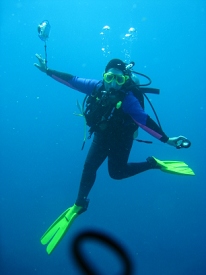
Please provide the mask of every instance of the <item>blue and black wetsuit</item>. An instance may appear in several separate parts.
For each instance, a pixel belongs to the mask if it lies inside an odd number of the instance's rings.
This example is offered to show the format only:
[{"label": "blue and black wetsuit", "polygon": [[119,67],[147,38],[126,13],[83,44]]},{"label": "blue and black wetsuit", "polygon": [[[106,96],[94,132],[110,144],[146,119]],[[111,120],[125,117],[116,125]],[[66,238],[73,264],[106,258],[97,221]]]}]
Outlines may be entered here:
[{"label": "blue and black wetsuit", "polygon": [[[148,115],[143,109],[138,99],[133,95],[132,91],[127,93],[122,102],[122,111],[124,115],[124,123],[121,124],[121,128],[113,128],[108,131],[98,132],[100,131],[94,132],[94,137],[84,165],[78,196],[75,204],[79,206],[84,206],[88,195],[96,179],[96,173],[98,169],[108,156],[108,167],[109,175],[114,179],[121,179],[130,177],[147,170],[152,169],[151,164],[147,161],[139,163],[128,163],[129,155],[132,147],[134,127],[132,127],[130,131],[130,125],[135,124],[140,127],[151,135],[163,142],[167,142],[168,138],[164,132],[160,128]],[[66,85],[71,88],[88,95],[92,93],[100,82],[99,80],[81,78],[68,74],[48,69],[47,74],[61,83]]]}]

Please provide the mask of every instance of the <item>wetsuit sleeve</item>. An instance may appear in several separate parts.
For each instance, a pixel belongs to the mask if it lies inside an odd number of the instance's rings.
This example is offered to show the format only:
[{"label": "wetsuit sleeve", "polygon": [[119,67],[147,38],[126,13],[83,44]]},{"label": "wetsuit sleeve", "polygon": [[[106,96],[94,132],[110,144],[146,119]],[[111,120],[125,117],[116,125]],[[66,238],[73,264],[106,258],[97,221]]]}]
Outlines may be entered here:
[{"label": "wetsuit sleeve", "polygon": [[100,81],[99,80],[82,78],[77,77],[70,74],[53,70],[49,69],[47,69],[47,75],[48,75],[57,81],[67,86],[72,89],[77,90],[85,94],[90,95],[96,86]]},{"label": "wetsuit sleeve", "polygon": [[155,122],[154,120],[149,117],[147,113],[145,113],[138,100],[132,93],[129,93],[124,99],[122,108],[125,113],[129,114],[136,124],[151,135],[163,142],[167,142],[169,138]]}]

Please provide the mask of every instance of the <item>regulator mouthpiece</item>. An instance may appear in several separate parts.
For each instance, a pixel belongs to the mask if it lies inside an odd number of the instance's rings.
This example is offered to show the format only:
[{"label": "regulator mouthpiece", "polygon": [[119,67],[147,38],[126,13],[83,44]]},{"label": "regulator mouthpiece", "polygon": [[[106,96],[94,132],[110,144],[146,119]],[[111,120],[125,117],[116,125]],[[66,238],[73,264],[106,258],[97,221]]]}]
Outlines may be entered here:
[{"label": "regulator mouthpiece", "polygon": [[48,20],[44,20],[41,24],[39,24],[37,29],[38,31],[38,35],[41,40],[45,42],[48,40],[50,32],[51,27]]}]

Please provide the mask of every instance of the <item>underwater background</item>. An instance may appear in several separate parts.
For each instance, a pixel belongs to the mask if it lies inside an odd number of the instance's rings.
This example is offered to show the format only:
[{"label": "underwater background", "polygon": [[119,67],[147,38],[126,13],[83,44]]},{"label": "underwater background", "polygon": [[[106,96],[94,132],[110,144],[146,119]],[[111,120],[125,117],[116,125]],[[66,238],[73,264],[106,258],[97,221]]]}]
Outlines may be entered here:
[{"label": "underwater background", "polygon": [[[31,275],[47,275],[82,274],[72,258],[71,243],[77,233],[87,229],[100,230],[116,239],[126,250],[133,262],[134,274],[147,275],[206,275],[206,217],[205,152],[206,80],[206,2],[202,0],[176,0],[172,1],[156,0],[99,1],[93,0],[71,1],[67,0],[49,1],[32,0],[28,1],[2,0],[0,4],[0,119],[1,123],[0,144],[0,275],[26,274]],[[89,196],[90,202],[88,210],[77,219],[53,253],[49,257],[40,242],[40,237],[60,214],[75,202],[84,161],[92,140],[87,140],[83,152],[81,148],[84,134],[84,123],[82,118],[72,115],[78,111],[75,100],[83,101],[83,95],[55,81],[38,70],[33,65],[37,60],[34,54],[38,53],[44,56],[44,43],[38,37],[37,26],[45,19],[49,20],[51,27],[50,37],[47,43],[48,67],[57,70],[88,78],[101,79],[105,66],[110,59],[115,58],[135,62],[134,69],[149,76],[153,80],[151,87],[160,89],[160,95],[148,95],[161,121],[162,127],[169,137],[184,135],[193,143],[189,149],[178,150],[158,141],[139,129],[139,138],[153,141],[153,145],[134,142],[129,161],[141,162],[151,155],[163,160],[183,160],[195,171],[196,177],[179,176],[152,170],[128,179],[119,181],[112,180],[108,175],[106,161],[98,171],[96,182]],[[122,265],[118,258],[107,248],[89,242],[84,248],[84,253],[105,274],[121,274]],[[146,103],[146,111],[154,118],[151,108]],[[135,28],[135,32],[130,37],[129,28]],[[142,83],[146,80],[140,77]]]}]

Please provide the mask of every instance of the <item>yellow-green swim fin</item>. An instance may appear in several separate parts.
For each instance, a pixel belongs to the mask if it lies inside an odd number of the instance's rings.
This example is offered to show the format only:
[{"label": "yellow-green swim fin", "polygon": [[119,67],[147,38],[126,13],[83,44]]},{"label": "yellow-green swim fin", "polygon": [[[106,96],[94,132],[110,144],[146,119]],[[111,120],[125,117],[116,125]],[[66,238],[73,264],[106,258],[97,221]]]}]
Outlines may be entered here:
[{"label": "yellow-green swim fin", "polygon": [[183,175],[194,176],[195,174],[191,168],[184,162],[180,161],[163,161],[156,159],[158,158],[152,157],[156,162],[157,166],[158,167],[162,170],[161,171],[174,174]]},{"label": "yellow-green swim fin", "polygon": [[48,254],[52,254],[51,253],[61,240],[64,236],[72,224],[79,214],[83,212],[83,207],[78,206],[74,204],[73,206],[69,208],[60,215],[55,221],[48,229],[41,238],[41,243],[44,245],[48,244],[46,250]]}]

